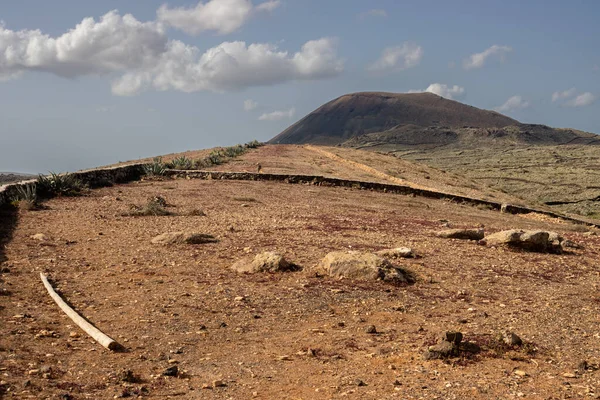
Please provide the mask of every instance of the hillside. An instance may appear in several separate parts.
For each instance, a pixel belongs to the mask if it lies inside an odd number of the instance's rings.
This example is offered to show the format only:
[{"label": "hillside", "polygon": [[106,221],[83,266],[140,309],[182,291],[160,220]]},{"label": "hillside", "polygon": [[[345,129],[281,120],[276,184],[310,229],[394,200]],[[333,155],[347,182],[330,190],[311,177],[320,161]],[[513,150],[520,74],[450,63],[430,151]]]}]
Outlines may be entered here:
[{"label": "hillside", "polygon": [[21,173],[7,172],[0,172],[0,185],[2,185],[13,182],[16,182],[29,179],[35,178],[35,175]]},{"label": "hillside", "polygon": [[600,144],[595,134],[569,129],[557,129],[537,124],[524,124],[496,112],[480,109],[441,97],[431,93],[377,93],[368,92],[350,94],[340,97],[320,107],[269,141],[274,144],[302,144],[343,145],[347,147],[371,148],[376,147],[390,151],[403,147],[425,149],[443,146],[460,147],[470,147],[514,144],[537,145],[575,144]]},{"label": "hillside", "polygon": [[354,137],[370,133],[386,131],[400,125],[414,125],[423,127],[436,126],[479,127],[488,128],[515,125],[520,122],[495,112],[484,110],[444,98],[431,93],[414,93],[408,94],[366,92],[345,95],[323,105],[272,139],[269,143],[294,144],[302,144],[306,143],[330,145],[341,143]]},{"label": "hillside", "polygon": [[396,151],[402,149],[426,149],[443,147],[456,148],[478,148],[482,146],[534,145],[538,146],[555,145],[600,145],[600,139],[595,134],[569,129],[558,129],[536,124],[519,124],[496,128],[423,126],[409,125],[398,126],[383,132],[377,132],[354,137],[343,143],[342,146],[349,147]]}]

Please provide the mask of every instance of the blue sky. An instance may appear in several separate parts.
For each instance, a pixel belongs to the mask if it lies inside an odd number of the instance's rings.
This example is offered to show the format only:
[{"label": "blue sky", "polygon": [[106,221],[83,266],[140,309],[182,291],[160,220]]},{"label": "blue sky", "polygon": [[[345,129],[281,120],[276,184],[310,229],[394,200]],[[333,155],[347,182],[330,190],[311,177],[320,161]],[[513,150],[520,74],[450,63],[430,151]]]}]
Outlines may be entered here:
[{"label": "blue sky", "polygon": [[432,1],[284,0],[124,1],[23,0],[0,3],[0,121],[0,171],[44,172],[74,170],[147,156],[270,138],[323,103],[346,93],[358,91],[406,92],[428,90],[481,108],[495,109],[521,121],[600,132],[600,1]]}]

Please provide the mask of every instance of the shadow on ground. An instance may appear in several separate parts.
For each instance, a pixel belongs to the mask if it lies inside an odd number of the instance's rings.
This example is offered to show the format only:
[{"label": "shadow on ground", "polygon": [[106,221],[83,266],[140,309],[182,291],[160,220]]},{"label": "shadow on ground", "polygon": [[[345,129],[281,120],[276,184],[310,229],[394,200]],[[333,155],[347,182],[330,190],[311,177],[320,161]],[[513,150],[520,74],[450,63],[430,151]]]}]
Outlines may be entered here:
[{"label": "shadow on ground", "polygon": [[7,261],[7,258],[5,248],[12,238],[15,229],[17,225],[18,217],[18,210],[16,207],[8,206],[0,206],[0,263]]}]

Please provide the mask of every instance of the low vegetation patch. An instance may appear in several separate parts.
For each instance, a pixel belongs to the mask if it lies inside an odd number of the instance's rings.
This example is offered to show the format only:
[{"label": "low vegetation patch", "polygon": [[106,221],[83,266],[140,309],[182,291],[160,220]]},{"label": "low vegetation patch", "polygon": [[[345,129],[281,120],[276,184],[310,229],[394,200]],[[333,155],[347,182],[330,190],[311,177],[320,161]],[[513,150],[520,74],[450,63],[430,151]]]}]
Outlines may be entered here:
[{"label": "low vegetation patch", "polygon": [[37,193],[37,186],[34,182],[33,184],[29,184],[17,186],[16,193],[12,200],[13,205],[17,206],[22,209],[29,210],[33,210],[38,209],[40,205],[39,200]]},{"label": "low vegetation patch", "polygon": [[162,158],[163,157],[154,157],[153,162],[144,166],[144,170],[147,176],[154,177],[160,176],[164,176],[165,173],[167,169],[167,165],[163,163]]},{"label": "low vegetation patch", "polygon": [[161,157],[155,158],[152,163],[146,166],[146,174],[149,176],[163,176],[167,169],[184,170],[196,170],[224,164],[252,149],[256,149],[264,144],[255,140],[244,144],[238,144],[234,146],[225,147],[214,150],[207,156],[201,159],[193,160],[185,156],[178,157],[168,162],[163,162]]},{"label": "low vegetation patch", "polygon": [[75,175],[70,173],[58,174],[50,171],[49,175],[39,175],[35,186],[36,188],[36,195],[41,198],[48,198],[66,196],[79,196],[85,188],[83,184]]}]

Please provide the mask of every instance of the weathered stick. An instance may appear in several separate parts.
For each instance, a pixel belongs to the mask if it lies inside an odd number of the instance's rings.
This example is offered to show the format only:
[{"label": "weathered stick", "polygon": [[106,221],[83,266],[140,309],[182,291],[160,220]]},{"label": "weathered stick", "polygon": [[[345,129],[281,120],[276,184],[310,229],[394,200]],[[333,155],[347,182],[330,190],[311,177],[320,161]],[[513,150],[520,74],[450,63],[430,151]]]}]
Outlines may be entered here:
[{"label": "weathered stick", "polygon": [[55,291],[44,274],[40,273],[41,280],[52,298],[62,310],[64,312],[84,331],[104,347],[110,350],[116,350],[122,347],[119,344],[87,321],[82,317],[65,302]]}]

